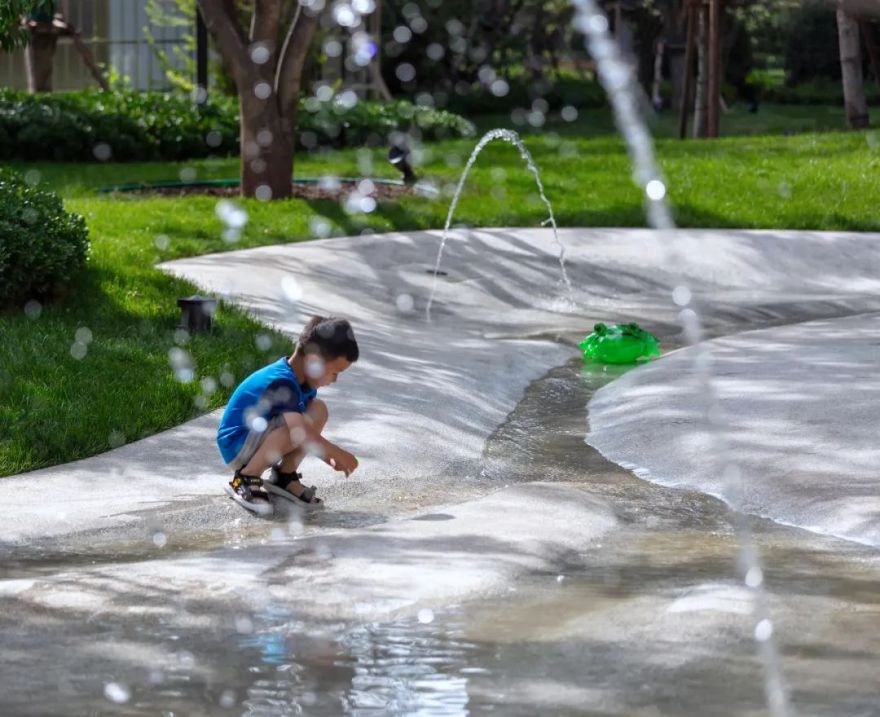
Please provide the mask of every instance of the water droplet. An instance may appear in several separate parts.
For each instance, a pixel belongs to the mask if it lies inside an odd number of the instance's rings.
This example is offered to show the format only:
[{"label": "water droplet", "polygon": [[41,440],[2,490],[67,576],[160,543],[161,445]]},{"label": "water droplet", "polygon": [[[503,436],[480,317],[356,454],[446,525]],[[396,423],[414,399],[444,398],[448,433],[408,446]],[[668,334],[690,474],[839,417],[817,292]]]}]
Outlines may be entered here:
[{"label": "water droplet", "polygon": [[258,350],[265,352],[271,348],[272,344],[272,339],[269,335],[264,333],[259,333],[255,338],[255,344]]},{"label": "water droplet", "polygon": [[257,187],[255,191],[255,196],[258,200],[263,201],[267,201],[271,199],[272,195],[272,190],[270,186],[265,184],[262,184]]},{"label": "water droplet", "polygon": [[266,419],[260,416],[253,416],[248,422],[250,429],[257,433],[260,433],[266,430],[268,426]]},{"label": "water droplet", "polygon": [[666,196],[666,189],[665,185],[661,180],[653,179],[647,183],[645,191],[649,199],[653,201],[660,201]]},{"label": "water droplet", "polygon": [[217,383],[215,379],[209,376],[202,379],[200,383],[201,387],[205,394],[210,395],[216,391],[217,387]]},{"label": "water droplet", "polygon": [[109,144],[105,143],[99,143],[93,146],[93,153],[96,159],[100,161],[108,161],[112,155],[112,150]]},{"label": "water droplet", "polygon": [[167,543],[167,538],[165,534],[161,531],[156,531],[152,537],[152,542],[159,548],[163,548]]},{"label": "water droplet", "polygon": [[240,206],[228,200],[220,200],[215,207],[215,213],[222,222],[232,229],[241,229],[247,224],[248,218],[247,212]]},{"label": "water droplet", "polygon": [[271,96],[272,92],[272,87],[268,83],[264,81],[260,81],[255,84],[253,90],[256,97],[261,100],[266,100]]},{"label": "water droplet", "polygon": [[[282,292],[284,296],[289,302],[294,303],[298,302],[302,298],[303,292],[301,286],[297,280],[293,276],[285,275],[280,282]],[[313,233],[318,233],[313,230]]]},{"label": "water droplet", "polygon": [[577,119],[578,115],[578,111],[575,107],[570,105],[567,105],[562,108],[561,112],[561,116],[564,121],[569,122],[573,122]]},{"label": "water droplet", "polygon": [[493,81],[490,86],[490,90],[493,95],[497,97],[504,97],[509,94],[510,86],[504,79],[499,78]]},{"label": "water droplet", "polygon": [[408,313],[412,311],[415,303],[413,297],[407,293],[400,293],[397,297],[395,302],[398,310],[402,313]]},{"label": "water droplet", "polygon": [[412,36],[412,32],[408,26],[400,25],[393,30],[393,37],[395,41],[401,44],[405,44],[411,40]]},{"label": "water droplet", "polygon": [[90,329],[86,327],[81,327],[75,332],[75,337],[76,341],[86,345],[90,343],[93,339],[93,335]]},{"label": "water droplet", "polygon": [[434,618],[434,613],[430,608],[424,608],[418,611],[418,620],[420,623],[427,624],[433,622]]},{"label": "water droplet", "polygon": [[685,286],[678,286],[673,289],[672,296],[673,302],[677,305],[682,307],[686,306],[690,303],[692,296],[691,290]]},{"label": "water droplet", "polygon": [[185,183],[190,183],[195,181],[197,177],[197,172],[195,168],[189,167],[184,167],[179,173],[180,180]]},{"label": "water droplet", "polygon": [[747,571],[745,578],[745,584],[751,588],[757,588],[763,583],[763,573],[760,567],[754,566]]},{"label": "water droplet", "polygon": [[27,317],[32,320],[35,320],[39,318],[42,312],[42,306],[39,301],[31,300],[24,305],[24,312]]},{"label": "water droplet", "polygon": [[190,341],[190,335],[187,329],[179,328],[174,331],[173,335],[173,339],[176,344],[182,346],[186,344]]},{"label": "water droplet", "polygon": [[33,186],[39,183],[41,179],[41,174],[39,170],[31,169],[24,173],[24,179],[28,184]]},{"label": "water droplet", "polygon": [[223,138],[221,132],[216,130],[212,130],[207,133],[205,138],[206,144],[210,147],[214,148],[218,147],[222,144]]},{"label": "water droplet", "polygon": [[251,619],[245,616],[240,616],[235,619],[235,627],[237,631],[242,634],[249,634],[253,632],[253,623]]},{"label": "water droplet", "polygon": [[325,42],[323,46],[324,53],[329,57],[336,58],[342,55],[343,49],[343,44],[334,38],[328,38]]},{"label": "water droplet", "polygon": [[754,633],[755,635],[755,639],[759,641],[764,641],[769,640],[773,633],[773,624],[769,619],[765,618],[757,623]]},{"label": "water droplet", "polygon": [[168,351],[169,362],[177,380],[183,383],[189,383],[195,378],[195,373],[191,357],[185,350],[177,347],[173,347]]},{"label": "water droplet", "polygon": [[398,65],[395,70],[395,74],[401,82],[409,82],[415,79],[416,75],[415,67],[411,64],[405,62]]},{"label": "water droplet", "polygon": [[220,382],[223,386],[228,388],[232,387],[235,383],[235,377],[231,372],[225,371],[220,374]]},{"label": "water droplet", "polygon": [[219,704],[222,708],[227,709],[231,709],[235,706],[236,702],[236,693],[231,690],[225,690],[221,695],[219,699]]},{"label": "water droplet", "polygon": [[545,114],[539,111],[533,111],[528,113],[527,118],[528,123],[532,126],[536,128],[540,128],[545,124],[546,118]]},{"label": "water droplet", "polygon": [[154,242],[155,247],[162,251],[167,250],[170,245],[170,238],[164,234],[160,234],[155,237]]},{"label": "water droplet", "polygon": [[128,686],[121,683],[111,682],[104,685],[104,694],[107,699],[117,704],[123,704],[128,702],[131,696],[130,690]]},{"label": "water droplet", "polygon": [[109,433],[108,438],[108,443],[112,448],[116,448],[120,447],[125,444],[126,440],[125,434],[118,430],[114,430]]},{"label": "water droplet", "polygon": [[556,579],[557,583],[561,583],[560,584],[565,580],[565,576],[563,575],[558,575]]},{"label": "water droplet", "polygon": [[82,343],[78,341],[74,341],[70,348],[70,353],[73,358],[77,360],[82,360],[87,354],[88,350],[86,344]]},{"label": "water droplet", "polygon": [[249,51],[252,62],[259,65],[265,64],[269,59],[271,54],[269,48],[265,43],[258,42],[251,45]]},{"label": "water droplet", "polygon": [[259,130],[256,136],[256,141],[258,145],[262,147],[266,147],[270,146],[273,140],[273,136],[272,132],[268,129],[263,129]]},{"label": "water droplet", "polygon": [[350,28],[355,28],[360,21],[360,15],[355,12],[351,6],[345,4],[337,3],[334,7],[333,14],[337,24],[343,27]]},{"label": "water droplet", "polygon": [[426,49],[426,53],[429,59],[436,62],[440,60],[444,57],[445,53],[444,47],[440,44],[435,42],[430,44]]},{"label": "water droplet", "polygon": [[351,90],[345,90],[336,96],[335,101],[337,106],[345,110],[349,110],[355,107],[359,101],[356,93]]}]

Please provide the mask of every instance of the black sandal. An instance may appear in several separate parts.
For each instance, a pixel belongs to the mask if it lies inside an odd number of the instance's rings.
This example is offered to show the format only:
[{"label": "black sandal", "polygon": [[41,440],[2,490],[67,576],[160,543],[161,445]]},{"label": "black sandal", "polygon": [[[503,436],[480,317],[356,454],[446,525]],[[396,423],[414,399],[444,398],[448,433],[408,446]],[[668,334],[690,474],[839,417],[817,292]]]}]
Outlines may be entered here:
[{"label": "black sandal", "polygon": [[249,476],[236,472],[231,482],[225,485],[224,489],[231,498],[248,510],[257,514],[265,516],[272,515],[274,510],[261,478],[257,476]]},{"label": "black sandal", "polygon": [[302,474],[297,472],[285,473],[274,467],[271,473],[271,481],[264,485],[265,490],[275,495],[283,497],[307,510],[315,510],[323,508],[323,500],[316,497],[317,486],[304,486],[302,493],[298,496],[291,492],[288,487],[293,481],[302,481]]}]

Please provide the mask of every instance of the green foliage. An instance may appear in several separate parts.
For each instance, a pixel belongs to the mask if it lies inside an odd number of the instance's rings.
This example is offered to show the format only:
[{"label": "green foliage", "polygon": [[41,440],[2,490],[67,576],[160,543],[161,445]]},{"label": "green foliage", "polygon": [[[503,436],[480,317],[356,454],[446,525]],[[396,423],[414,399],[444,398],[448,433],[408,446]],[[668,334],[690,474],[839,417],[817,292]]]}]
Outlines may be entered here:
[{"label": "green foliage", "polygon": [[[71,161],[91,161],[110,158],[121,161],[140,160],[178,160],[212,156],[226,156],[238,152],[239,134],[237,100],[221,97],[197,107],[181,95],[123,90],[107,93],[92,90],[50,95],[32,95],[8,90],[0,92],[0,159]],[[445,112],[415,106],[408,102],[380,103],[360,102],[349,108],[338,101],[320,102],[313,98],[303,101],[299,117],[298,135],[303,146],[354,146],[368,142],[376,144],[384,142],[391,131],[412,132],[425,139],[468,136],[473,133],[473,126],[461,117]]]},{"label": "green foliage", "polygon": [[[574,6],[569,0],[520,0],[516,2],[491,2],[487,0],[448,0],[416,4],[405,0],[384,3],[382,10],[382,54],[383,76],[394,93],[430,93],[440,100],[438,105],[446,106],[445,98],[451,102],[479,87],[478,93],[492,99],[489,89],[494,81],[500,78],[513,85],[512,73],[526,71],[519,80],[537,97],[545,94],[547,77],[576,55],[586,56],[582,43],[575,41],[576,34],[573,26]],[[400,80],[396,71],[404,63],[416,69],[413,80]]]},{"label": "green foliage", "polygon": [[[753,73],[749,78],[758,87],[761,98],[770,102],[789,105],[831,105],[844,106],[843,90],[841,81],[823,77],[817,77],[793,86],[776,82],[764,73]],[[871,104],[880,102],[880,90],[874,85],[866,83],[865,88],[866,99]]]},{"label": "green foliage", "polygon": [[605,90],[593,75],[584,76],[571,71],[562,70],[545,78],[539,86],[529,80],[525,72],[521,69],[510,73],[509,90],[503,97],[497,97],[487,88],[478,82],[468,86],[466,91],[453,95],[449,103],[449,109],[467,115],[479,115],[488,113],[507,112],[517,109],[530,108],[536,100],[544,100],[549,110],[556,110],[564,106],[569,105],[579,108],[597,108],[607,106],[607,96]]},{"label": "green foliage", "polygon": [[7,51],[26,45],[29,39],[30,35],[26,28],[22,27],[21,23],[22,17],[33,16],[43,19],[50,15],[54,7],[54,0],[1,0],[0,5],[0,49]]},{"label": "green foliage", "polygon": [[[316,220],[330,224],[334,235],[436,228],[445,222],[451,190],[473,145],[473,140],[450,140],[424,147],[419,174],[445,189],[437,202],[415,193],[395,201],[381,201],[373,213],[352,216],[337,202],[294,199],[276,202],[240,200],[250,219],[237,244],[224,240],[214,196],[99,195],[94,188],[129,180],[152,181],[177,177],[184,165],[161,163],[30,164],[52,186],[64,191],[69,207],[88,216],[93,240],[89,271],[65,301],[46,306],[37,321],[18,311],[0,317],[0,426],[0,476],[83,457],[172,426],[225,404],[233,387],[248,373],[289,349],[283,338],[221,303],[213,333],[193,336],[185,347],[193,357],[197,379],[184,385],[175,379],[167,359],[179,318],[175,298],[196,292],[196,288],[155,268],[157,262],[185,256],[312,239]],[[846,126],[841,108],[763,107],[758,115],[733,111],[721,119],[725,134],[774,131],[778,136],[726,138],[710,142],[678,141],[675,113],[654,117],[657,149],[680,226],[879,231],[877,173],[880,169],[880,136],[858,132],[780,137],[781,132],[811,126],[827,112],[822,128]],[[584,110],[576,123],[563,122],[523,138],[538,165],[560,226],[644,226],[644,194],[633,185],[629,158],[608,110]],[[548,216],[531,176],[514,147],[500,142],[487,147],[471,171],[454,220],[470,226],[539,226]],[[304,175],[358,176],[362,152],[341,151],[304,155],[298,163]],[[239,168],[237,158],[187,162],[200,178],[235,176]],[[70,345],[77,331],[85,326],[95,336],[84,359],[71,358]],[[376,148],[373,166],[387,177],[396,173]],[[258,351],[253,340],[262,332],[276,340],[267,352]],[[202,381],[212,377],[217,388],[207,396]]]},{"label": "green foliage", "polygon": [[787,77],[789,85],[796,85],[819,77],[839,79],[841,75],[838,33],[834,5],[820,0],[806,0],[791,16],[785,31],[786,35],[784,55]]},{"label": "green foliage", "polygon": [[50,298],[60,292],[85,265],[89,249],[88,232],[84,219],[80,216],[66,212],[59,197],[51,191],[31,186],[15,173],[7,169],[0,169],[0,306],[5,306],[35,298]]}]

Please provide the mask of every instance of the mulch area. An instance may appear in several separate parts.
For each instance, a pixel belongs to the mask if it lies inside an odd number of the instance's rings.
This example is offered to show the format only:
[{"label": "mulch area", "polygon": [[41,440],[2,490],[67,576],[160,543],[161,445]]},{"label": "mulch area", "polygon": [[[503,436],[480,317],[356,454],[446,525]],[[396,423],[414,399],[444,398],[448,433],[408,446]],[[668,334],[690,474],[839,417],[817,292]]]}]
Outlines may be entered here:
[{"label": "mulch area", "polygon": [[[195,195],[223,197],[240,197],[240,188],[236,186],[215,186],[194,184],[171,187],[147,187],[133,191],[140,193],[148,193],[179,197]],[[293,183],[293,197],[309,200],[341,201],[358,189],[358,183],[349,181],[340,183],[333,187],[323,187],[317,184],[305,184]],[[414,193],[414,188],[400,185],[376,183],[370,196],[377,200],[393,199]]]}]

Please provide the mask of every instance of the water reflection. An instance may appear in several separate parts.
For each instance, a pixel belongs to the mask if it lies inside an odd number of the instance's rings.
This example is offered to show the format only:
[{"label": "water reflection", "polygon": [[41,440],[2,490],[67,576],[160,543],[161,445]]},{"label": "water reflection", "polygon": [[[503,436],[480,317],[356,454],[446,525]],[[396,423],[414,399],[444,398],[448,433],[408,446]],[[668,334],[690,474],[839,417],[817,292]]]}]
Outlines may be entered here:
[{"label": "water reflection", "polygon": [[290,715],[352,715],[358,717],[400,715],[451,717],[468,714],[467,674],[473,646],[450,633],[448,624],[441,629],[420,623],[415,617],[387,624],[372,623],[353,625],[317,623],[305,624],[282,612],[271,609],[253,619],[253,633],[239,637],[238,646],[243,654],[249,654],[255,663],[246,669],[254,676],[241,701],[242,715],[249,717],[286,717]]},{"label": "water reflection", "polygon": [[446,717],[468,714],[467,678],[461,672],[467,665],[468,653],[474,649],[472,645],[453,636],[439,634],[436,630],[415,621],[365,625],[351,631],[342,640],[355,674],[343,700],[345,714],[361,717],[384,715],[416,715]]}]

